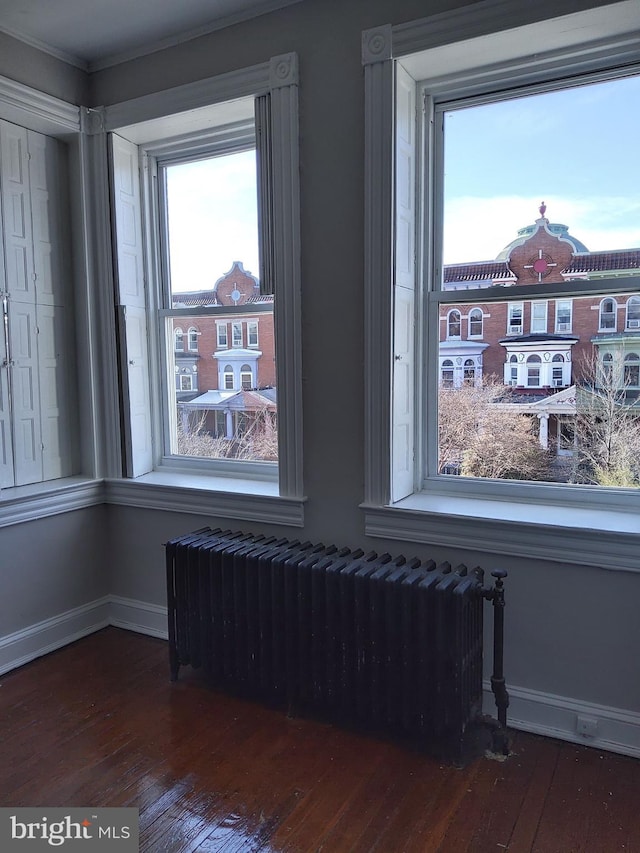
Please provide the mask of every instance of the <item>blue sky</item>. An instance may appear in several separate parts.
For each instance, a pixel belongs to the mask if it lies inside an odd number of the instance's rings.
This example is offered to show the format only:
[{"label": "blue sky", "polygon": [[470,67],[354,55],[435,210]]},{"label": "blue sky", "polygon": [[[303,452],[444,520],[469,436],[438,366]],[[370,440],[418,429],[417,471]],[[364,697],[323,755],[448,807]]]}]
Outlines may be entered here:
[{"label": "blue sky", "polygon": [[541,200],[547,203],[547,219],[568,225],[571,234],[581,240],[590,251],[640,247],[640,75],[605,83],[594,84],[449,112],[445,120],[445,210],[444,263],[492,259],[515,237],[518,228],[534,222]]}]

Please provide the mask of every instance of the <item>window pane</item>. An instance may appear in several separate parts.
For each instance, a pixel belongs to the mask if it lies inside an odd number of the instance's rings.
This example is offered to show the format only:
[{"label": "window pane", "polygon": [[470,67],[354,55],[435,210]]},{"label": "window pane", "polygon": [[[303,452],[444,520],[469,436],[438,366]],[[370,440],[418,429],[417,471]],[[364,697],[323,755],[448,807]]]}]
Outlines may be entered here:
[{"label": "window pane", "polygon": [[257,275],[259,267],[255,151],[249,150],[165,167],[166,189],[167,253],[169,257],[169,309],[176,312],[197,308],[204,312],[194,316],[176,315],[166,320],[168,341],[173,335],[174,347],[168,347],[170,378],[167,411],[170,453],[179,456],[262,461],[277,461],[277,415],[273,307],[273,297],[261,295]]},{"label": "window pane", "polygon": [[[436,289],[443,291],[439,312],[439,428],[438,473],[453,472],[467,476],[640,486],[640,294],[608,291],[588,297],[565,297],[566,283],[637,275],[640,264],[637,224],[640,218],[640,171],[637,167],[638,114],[630,106],[640,101],[640,76],[636,75],[489,102],[435,106],[442,116],[442,175],[438,177],[442,193],[442,253]],[[464,291],[486,288],[493,295],[498,287],[505,289],[505,301],[464,304]],[[576,115],[598,115],[598,121],[576,141]],[[519,286],[538,286],[536,299],[517,298]],[[481,308],[483,320],[480,334],[475,334],[470,311]],[[463,317],[460,336],[450,334],[455,311]],[[467,359],[476,361],[474,383],[468,382]],[[460,291],[460,303],[449,301],[450,291]]]},{"label": "window pane", "polygon": [[[503,333],[507,320],[517,314],[528,325],[536,310],[536,301],[494,302],[484,304],[484,333],[481,339],[451,340],[445,333],[452,310],[467,315],[469,306],[441,305],[438,473],[525,480],[540,479],[552,482],[609,483],[613,485],[640,485],[640,331],[628,329],[612,332],[600,329],[601,306],[609,300],[625,311],[628,295],[620,294],[613,299],[599,295],[573,298],[573,333],[562,334],[555,332],[516,335]],[[568,444],[562,437],[570,429],[572,438]],[[616,440],[610,445],[606,430]]]}]

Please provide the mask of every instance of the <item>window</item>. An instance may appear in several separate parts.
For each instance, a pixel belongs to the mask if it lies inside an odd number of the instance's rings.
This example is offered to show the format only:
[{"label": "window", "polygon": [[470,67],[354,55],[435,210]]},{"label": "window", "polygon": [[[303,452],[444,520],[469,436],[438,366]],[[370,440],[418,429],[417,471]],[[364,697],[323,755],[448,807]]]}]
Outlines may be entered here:
[{"label": "window", "polygon": [[539,333],[547,333],[547,302],[545,301],[540,302],[536,301],[531,303],[531,327],[530,329],[532,334]]},{"label": "window", "polygon": [[640,330],[640,297],[633,296],[628,299],[626,307],[626,328],[629,330]]},{"label": "window", "polygon": [[627,388],[638,388],[640,385],[640,356],[635,353],[628,353],[624,359],[624,372],[623,376],[624,386]]},{"label": "window", "polygon": [[192,378],[192,374],[180,374],[180,391],[191,391],[193,386]]},{"label": "window", "polygon": [[[142,99],[148,120],[137,122],[138,107],[127,103],[105,110],[112,161],[116,257],[123,364],[127,364],[124,421],[127,475],[137,477],[158,468],[166,478],[177,469],[212,475],[210,487],[202,479],[203,489],[220,489],[219,477],[234,477],[253,482],[252,492],[270,519],[274,495],[296,498],[284,514],[300,523],[302,486],[300,406],[300,292],[297,124],[297,59],[292,53],[257,66],[202,81]],[[180,366],[198,358],[198,374],[202,393],[188,400],[177,398],[173,372],[178,351]],[[234,418],[226,417],[230,392],[240,391],[242,367],[249,365],[253,386],[270,391],[245,412],[242,399],[233,402]],[[258,315],[271,330],[248,360],[244,326]],[[242,445],[215,441],[223,415],[227,439],[234,423],[246,425]],[[274,428],[265,431],[255,410],[264,406]],[[186,329],[181,350],[173,325]],[[273,304],[281,296],[285,309],[277,315]],[[285,364],[274,357],[276,342]],[[278,295],[271,291],[277,281]]]},{"label": "window", "polygon": [[174,348],[176,352],[184,352],[184,334],[181,328],[176,328],[174,331]]},{"label": "window", "polygon": [[453,361],[447,359],[443,361],[441,371],[441,384],[443,388],[448,389],[453,388],[454,384],[454,366]]},{"label": "window", "polygon": [[188,347],[190,352],[198,352],[198,339],[199,333],[194,327],[190,327],[188,331]]},{"label": "window", "polygon": [[601,300],[599,314],[599,331],[616,331],[616,317],[617,309],[616,300],[609,298]]},{"label": "window", "polygon": [[552,385],[555,387],[560,387],[565,384],[564,379],[564,357],[558,353],[553,356],[552,363]]},{"label": "window", "polygon": [[572,300],[556,300],[556,324],[555,329],[556,333],[564,333],[571,332],[572,326]]},{"label": "window", "polygon": [[244,364],[240,369],[240,378],[241,388],[244,390],[250,390],[254,387],[252,371],[250,365]]},{"label": "window", "polygon": [[447,317],[447,337],[450,339],[459,339],[461,335],[461,316],[459,310],[451,310]]},{"label": "window", "polygon": [[247,326],[247,346],[251,348],[258,346],[258,321],[248,321]]},{"label": "window", "polygon": [[476,338],[481,338],[483,334],[483,317],[482,310],[478,308],[474,308],[469,313],[468,324],[469,322],[469,337]]},{"label": "window", "polygon": [[613,366],[614,362],[613,355],[606,351],[602,356],[601,363],[602,373],[601,384],[605,385],[605,386],[611,383],[613,375]]},{"label": "window", "polygon": [[510,335],[521,335],[523,331],[523,303],[509,303],[508,310],[508,320],[507,333]]},{"label": "window", "polygon": [[475,380],[475,362],[471,359],[466,359],[464,362],[463,380],[465,384],[474,384]]},{"label": "window", "polygon": [[[582,265],[584,250],[552,229],[564,214],[545,216],[546,204],[538,202],[540,214],[513,213],[512,231],[504,236],[496,227],[519,182],[527,183],[533,174],[548,177],[547,162],[567,146],[567,158],[575,155],[575,123],[567,120],[586,100],[606,104],[617,133],[606,120],[604,147],[621,138],[634,139],[614,102],[632,104],[640,93],[638,70],[627,63],[615,29],[603,48],[606,30],[615,18],[621,28],[625,11],[606,19],[574,14],[559,21],[546,20],[515,30],[469,36],[477,22],[471,9],[437,18],[437,36],[426,21],[364,33],[364,58],[367,93],[365,210],[373,210],[365,224],[367,258],[368,414],[375,422],[377,407],[389,416],[390,426],[375,425],[367,449],[366,506],[381,508],[367,515],[367,530],[389,533],[398,523],[406,535],[418,536],[416,512],[427,507],[434,517],[425,521],[434,534],[441,505],[465,515],[454,503],[439,504],[439,496],[485,499],[517,495],[519,500],[563,505],[571,488],[571,500],[588,499],[558,467],[515,482],[496,482],[505,476],[465,474],[471,444],[461,445],[462,476],[445,480],[438,475],[442,424],[433,406],[435,381],[448,382],[443,354],[453,363],[468,353],[451,342],[451,323],[439,323],[440,317],[453,317],[460,306],[486,306],[492,320],[483,329],[483,385],[490,389],[489,377],[500,376],[501,384],[515,380],[537,393],[512,394],[505,402],[498,387],[487,405],[506,425],[510,417],[553,420],[553,407],[570,413],[574,397],[549,393],[554,379],[568,385],[572,361],[580,377],[598,331],[615,332],[616,301],[637,290],[637,283],[609,269],[593,274]],[[616,156],[599,158],[598,180],[613,181],[632,207],[639,187],[626,187],[617,174],[636,174],[633,146],[616,146]],[[549,333],[548,302],[554,306],[553,331],[567,339],[541,343],[533,355],[527,341],[518,342],[523,362],[512,360],[507,339]],[[589,185],[556,187],[557,196],[584,203],[594,198]],[[538,245],[519,261],[522,277],[511,262],[536,233],[547,234],[547,245]],[[531,58],[527,43],[544,35],[557,37],[552,48]],[[389,80],[395,81],[393,118],[377,115],[375,106],[387,101]],[[532,116],[555,116],[553,139]],[[379,359],[374,351],[388,329],[393,344]],[[539,149],[514,146],[511,130],[528,146],[539,130]],[[378,472],[375,457],[378,448],[388,448],[389,460]],[[484,176],[497,175],[509,191],[502,194]],[[382,512],[389,505],[415,515],[410,519]],[[602,48],[597,57],[584,46],[591,38]],[[463,19],[469,44],[456,41]],[[487,241],[478,247],[477,232],[486,225]],[[629,248],[623,245],[594,247],[591,252]],[[619,172],[616,160],[622,149],[626,166]],[[508,263],[498,254],[506,245]],[[592,176],[593,157],[584,168]],[[598,296],[593,285],[588,278],[598,278]],[[383,202],[391,196],[394,204],[385,209]],[[404,192],[407,175],[413,192]],[[472,56],[487,64],[476,68]],[[414,52],[423,39],[424,53]],[[484,426],[484,445],[491,446]],[[415,351],[416,362],[406,360]]]},{"label": "window", "polygon": [[541,360],[540,356],[534,354],[527,357],[527,383],[528,387],[540,387],[540,381]]}]

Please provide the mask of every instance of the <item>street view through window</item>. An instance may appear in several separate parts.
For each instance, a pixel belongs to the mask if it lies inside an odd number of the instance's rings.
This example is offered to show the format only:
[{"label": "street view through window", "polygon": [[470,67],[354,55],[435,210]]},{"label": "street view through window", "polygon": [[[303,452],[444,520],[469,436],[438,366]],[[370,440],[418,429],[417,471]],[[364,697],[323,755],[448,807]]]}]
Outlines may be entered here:
[{"label": "street view through window", "polygon": [[257,210],[256,153],[254,149],[165,166],[170,317],[165,322],[168,359],[167,389],[172,453],[176,456],[275,462],[277,458],[277,411],[273,312],[274,296],[260,294]]},{"label": "street view through window", "polygon": [[443,262],[439,301],[439,423],[438,470],[439,474],[628,487],[640,486],[640,268],[640,172],[637,161],[640,115],[632,106],[640,101],[640,77],[636,75],[484,104],[444,110]]}]

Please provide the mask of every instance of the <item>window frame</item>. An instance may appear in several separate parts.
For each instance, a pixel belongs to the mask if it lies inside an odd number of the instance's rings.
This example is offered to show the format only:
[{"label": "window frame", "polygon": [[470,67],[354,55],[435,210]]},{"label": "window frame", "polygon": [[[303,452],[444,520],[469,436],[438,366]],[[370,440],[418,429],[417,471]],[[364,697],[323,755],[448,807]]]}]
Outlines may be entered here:
[{"label": "window frame", "polygon": [[[141,170],[147,169],[143,183],[144,204],[152,211],[155,191],[147,151],[156,140],[179,138],[182,116],[188,112],[193,133],[187,141],[193,153],[199,146],[198,129],[190,119],[203,117],[204,128],[218,125],[208,119],[243,98],[253,98],[260,121],[266,123],[263,138],[271,143],[272,178],[262,171],[259,175],[260,193],[271,201],[267,258],[268,278],[277,284],[275,332],[280,357],[276,366],[279,395],[278,428],[279,459],[274,481],[273,463],[249,463],[237,465],[221,459],[210,473],[201,474],[202,464],[168,460],[159,451],[162,430],[158,394],[152,400],[154,447],[153,464],[149,472],[121,484],[121,489],[136,492],[153,503],[159,488],[166,496],[167,507],[176,502],[170,491],[192,473],[196,479],[196,502],[211,513],[272,521],[277,518],[299,527],[303,520],[300,289],[300,247],[298,128],[298,66],[296,53],[272,57],[270,61],[105,108],[98,134],[118,133],[139,147]],[[147,229],[145,255],[148,272],[157,276],[157,232]],[[153,387],[160,388],[159,368],[150,357],[149,374]],[[152,352],[161,352],[157,332],[149,331]],[[152,288],[147,289],[148,311],[158,310]],[[245,505],[229,496],[240,492],[253,495]],[[157,129],[171,126],[175,132],[158,134]],[[269,116],[260,103],[269,98]],[[184,309],[185,316],[194,316],[198,311]]]},{"label": "window frame", "polygon": [[[635,566],[632,543],[638,525],[630,509],[639,507],[636,490],[466,480],[461,488],[454,478],[421,478],[425,453],[419,442],[404,451],[413,464],[413,483],[405,498],[392,498],[395,450],[392,411],[392,382],[397,359],[406,357],[394,351],[394,306],[398,292],[394,228],[397,216],[393,160],[398,151],[394,107],[405,99],[406,79],[423,80],[423,67],[440,69],[421,107],[433,118],[433,95],[447,94],[447,99],[498,91],[504,86],[535,85],[543,89],[558,80],[592,74],[595,78],[629,72],[627,66],[639,63],[640,39],[635,31],[630,35],[629,19],[637,20],[639,11],[626,1],[575,13],[569,4],[542,0],[523,23],[520,5],[488,1],[404,24],[378,26],[364,32],[362,60],[365,74],[365,363],[366,367],[365,456],[365,529],[370,535],[459,546],[462,536],[493,552],[516,553],[563,562]],[[421,353],[426,352],[428,363],[439,364],[437,320],[416,324],[412,369],[416,388],[425,388]],[[571,282],[552,298],[632,293],[640,288],[640,276],[627,279]],[[436,230],[419,230],[415,255],[418,269],[425,270],[435,263],[434,245],[442,237]],[[414,400],[414,433],[426,408],[426,429],[435,434],[437,423],[435,407],[423,404],[434,392],[428,389]],[[424,317],[432,294],[414,286],[415,317]],[[415,183],[417,198],[426,198],[426,216],[433,216],[433,194],[424,192],[428,180],[422,174]],[[492,304],[485,289],[465,290],[464,302]],[[518,298],[548,298],[543,288],[519,287]],[[460,293],[440,293],[436,302],[444,308],[460,302]],[[531,38],[546,46],[543,53],[530,54]],[[614,556],[606,531],[615,532],[616,546]],[[416,150],[425,150],[425,139],[417,138]],[[491,18],[488,6],[499,6],[500,12]],[[418,87],[416,101],[424,90]],[[540,528],[548,534],[541,540]]]}]

